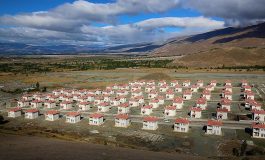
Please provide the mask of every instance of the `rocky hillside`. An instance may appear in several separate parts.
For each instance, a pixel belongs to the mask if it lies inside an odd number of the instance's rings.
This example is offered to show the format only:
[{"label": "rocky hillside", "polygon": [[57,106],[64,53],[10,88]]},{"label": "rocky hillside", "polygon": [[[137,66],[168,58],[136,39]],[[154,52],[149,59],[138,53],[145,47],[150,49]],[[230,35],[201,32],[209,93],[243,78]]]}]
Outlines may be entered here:
[{"label": "rocky hillside", "polygon": [[178,40],[178,39],[170,41],[161,47],[153,51],[152,54],[154,56],[165,56],[184,55],[183,57],[176,60],[174,62],[175,65],[181,65],[198,67],[219,66],[225,65],[228,66],[256,65],[265,65],[265,22],[260,24],[246,27],[242,28],[227,28],[223,29],[187,37],[187,38]]}]

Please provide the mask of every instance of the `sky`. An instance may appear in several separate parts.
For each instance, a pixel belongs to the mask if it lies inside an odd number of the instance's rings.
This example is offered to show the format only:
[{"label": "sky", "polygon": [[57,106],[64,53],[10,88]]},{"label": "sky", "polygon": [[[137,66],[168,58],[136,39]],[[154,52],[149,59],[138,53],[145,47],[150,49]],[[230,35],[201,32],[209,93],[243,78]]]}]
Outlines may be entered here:
[{"label": "sky", "polygon": [[250,25],[264,21],[265,17],[265,0],[0,0],[0,42],[9,42],[24,43],[36,45],[49,45],[66,44],[88,46],[108,46],[148,42],[158,42],[165,41],[170,38],[185,36],[214,30],[224,28],[230,26],[236,27]]}]

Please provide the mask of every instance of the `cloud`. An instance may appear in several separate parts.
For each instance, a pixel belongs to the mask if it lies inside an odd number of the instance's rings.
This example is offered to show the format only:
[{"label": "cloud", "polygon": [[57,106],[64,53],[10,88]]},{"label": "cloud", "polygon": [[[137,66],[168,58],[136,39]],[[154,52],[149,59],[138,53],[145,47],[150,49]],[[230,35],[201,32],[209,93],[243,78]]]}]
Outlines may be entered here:
[{"label": "cloud", "polygon": [[48,11],[36,12],[31,13],[27,14],[9,15],[5,15],[0,18],[0,24],[9,25],[28,27],[61,31],[75,31],[75,28],[81,25],[85,24],[87,25],[94,22],[101,22],[114,24],[117,19],[117,16],[121,15],[128,14],[153,13],[159,13],[167,11],[175,7],[179,4],[179,0],[163,0],[162,4],[160,0],[119,0],[114,3],[93,3],[83,0],[79,0],[72,3],[66,3]]},{"label": "cloud", "polygon": [[205,16],[208,17],[218,17],[222,18],[226,21],[227,25],[237,26],[240,25],[248,25],[262,21],[265,19],[265,1],[263,0],[182,0],[181,2],[181,6],[186,8],[190,8],[200,12]]}]

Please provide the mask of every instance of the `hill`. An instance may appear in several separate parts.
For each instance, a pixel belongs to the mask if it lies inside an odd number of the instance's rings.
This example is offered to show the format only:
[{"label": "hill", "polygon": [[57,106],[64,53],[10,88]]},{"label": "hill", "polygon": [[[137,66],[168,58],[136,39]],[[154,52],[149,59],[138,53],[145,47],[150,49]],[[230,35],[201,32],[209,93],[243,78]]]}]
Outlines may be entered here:
[{"label": "hill", "polygon": [[260,24],[246,27],[242,28],[233,28],[231,27],[196,35],[192,36],[182,39],[175,39],[168,42],[161,47],[156,49],[152,52],[152,56],[168,56],[183,55],[183,57],[175,60],[173,65],[182,65],[195,67],[224,66],[232,66],[265,65],[265,22]]}]

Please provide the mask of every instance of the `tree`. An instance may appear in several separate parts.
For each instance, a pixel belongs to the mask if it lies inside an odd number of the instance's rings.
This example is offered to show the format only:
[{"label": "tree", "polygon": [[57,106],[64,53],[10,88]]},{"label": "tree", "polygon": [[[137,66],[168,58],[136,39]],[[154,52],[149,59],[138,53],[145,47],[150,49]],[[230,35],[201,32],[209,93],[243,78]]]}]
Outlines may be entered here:
[{"label": "tree", "polygon": [[40,85],[38,81],[36,84],[36,89],[38,89],[39,91]]}]

